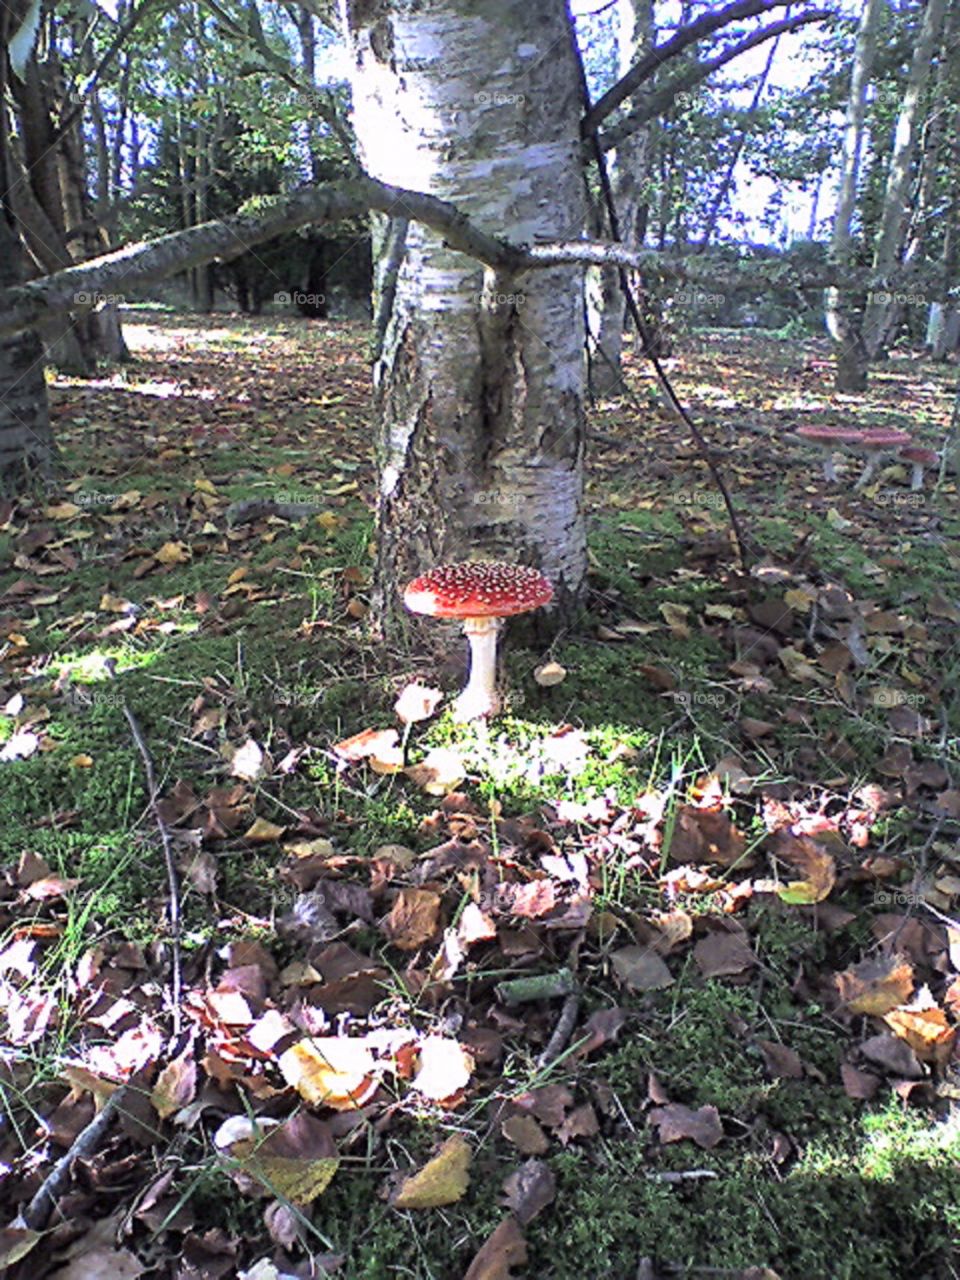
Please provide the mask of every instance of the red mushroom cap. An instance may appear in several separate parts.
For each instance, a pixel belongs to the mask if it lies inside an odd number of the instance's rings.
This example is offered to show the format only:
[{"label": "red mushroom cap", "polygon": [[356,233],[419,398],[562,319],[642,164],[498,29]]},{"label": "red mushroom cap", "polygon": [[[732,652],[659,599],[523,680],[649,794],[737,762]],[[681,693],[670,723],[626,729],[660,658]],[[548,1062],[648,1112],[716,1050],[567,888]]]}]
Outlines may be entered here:
[{"label": "red mushroom cap", "polygon": [[919,446],[912,446],[901,449],[899,456],[907,461],[927,465],[931,465],[939,461],[939,454],[934,450]]},{"label": "red mushroom cap", "polygon": [[552,584],[538,570],[525,566],[493,561],[479,561],[440,566],[411,581],[404,591],[404,604],[410,611],[430,616],[461,619],[483,617],[504,617],[527,612],[547,604],[553,597]]},{"label": "red mushroom cap", "polygon": [[912,442],[912,438],[909,433],[895,428],[877,427],[879,428],[866,428],[859,432],[857,443],[868,448],[882,448],[900,445],[909,446]]},{"label": "red mushroom cap", "polygon": [[860,429],[826,425],[820,426],[812,425],[796,428],[795,434],[805,439],[817,441],[858,442],[863,434]]}]

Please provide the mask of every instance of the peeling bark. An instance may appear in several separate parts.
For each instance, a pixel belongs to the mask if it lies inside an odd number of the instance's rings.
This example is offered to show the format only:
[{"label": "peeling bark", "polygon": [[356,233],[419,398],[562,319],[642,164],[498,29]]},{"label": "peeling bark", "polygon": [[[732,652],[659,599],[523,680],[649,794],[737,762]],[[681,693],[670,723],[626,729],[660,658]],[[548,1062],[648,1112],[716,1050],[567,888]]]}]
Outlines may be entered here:
[{"label": "peeling bark", "polygon": [[[416,573],[444,561],[481,557],[535,564],[554,581],[560,617],[581,589],[586,567],[583,514],[583,269],[563,264],[533,272],[502,265],[481,269],[437,232],[412,221],[374,381],[379,412],[377,593],[380,613],[387,628],[398,611],[398,588]],[[405,183],[455,204],[479,230],[522,244],[579,237],[585,215],[580,157],[578,76],[568,13],[552,0],[532,0],[521,7],[506,0],[408,0],[385,5],[354,0],[345,7],[353,61],[355,126],[367,172],[382,181]]]}]

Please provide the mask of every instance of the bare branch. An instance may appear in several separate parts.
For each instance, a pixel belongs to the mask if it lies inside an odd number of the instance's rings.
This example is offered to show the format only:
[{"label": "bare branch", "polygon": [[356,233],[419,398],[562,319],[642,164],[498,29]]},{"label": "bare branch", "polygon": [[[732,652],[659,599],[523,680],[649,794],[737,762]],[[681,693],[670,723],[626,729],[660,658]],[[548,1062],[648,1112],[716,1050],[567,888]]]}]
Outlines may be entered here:
[{"label": "bare branch", "polygon": [[667,61],[677,56],[692,44],[735,21],[755,16],[789,4],[794,0],[735,0],[731,4],[713,13],[709,13],[679,29],[673,37],[651,50],[636,64],[585,114],[581,126],[581,134],[585,139],[596,132],[601,123],[629,97]]},{"label": "bare branch", "polygon": [[809,13],[782,20],[760,30],[713,58],[696,62],[682,73],[648,96],[639,107],[600,135],[601,150],[609,151],[650,120],[663,114],[672,104],[678,94],[692,88],[706,79],[714,72],[752,48],[808,23],[823,20],[834,16],[830,10],[816,10]]},{"label": "bare branch", "polygon": [[640,259],[619,245],[579,241],[528,246],[511,244],[481,231],[453,205],[434,196],[391,186],[366,176],[311,187],[271,201],[262,212],[238,214],[117,250],[0,293],[0,337],[38,326],[66,311],[80,313],[97,305],[106,294],[119,301],[132,287],[154,282],[215,260],[230,261],[258,244],[305,225],[335,221],[374,210],[419,221],[443,236],[446,244],[481,263],[510,274],[562,264],[611,263],[637,267]]}]

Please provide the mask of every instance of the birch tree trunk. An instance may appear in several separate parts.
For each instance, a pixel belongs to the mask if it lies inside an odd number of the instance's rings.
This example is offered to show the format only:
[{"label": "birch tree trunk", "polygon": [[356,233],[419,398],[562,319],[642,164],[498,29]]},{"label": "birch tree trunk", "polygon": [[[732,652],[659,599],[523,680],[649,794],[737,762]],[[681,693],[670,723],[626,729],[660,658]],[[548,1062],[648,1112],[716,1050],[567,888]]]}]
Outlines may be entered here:
[{"label": "birch tree trunk", "polygon": [[[840,181],[829,256],[839,272],[852,260],[853,222],[861,163],[865,113],[876,39],[876,29],[883,0],[865,0],[856,40],[844,128]],[[867,383],[867,356],[859,324],[849,297],[845,297],[837,287],[830,287],[825,292],[825,326],[833,341],[836,361],[836,391],[848,393],[864,390]]]},{"label": "birch tree trunk", "polygon": [[[376,595],[379,615],[388,630],[399,611],[398,592],[413,574],[445,561],[489,556],[539,566],[557,588],[555,618],[567,614],[582,585],[586,566],[583,497],[583,268],[560,266],[513,275],[483,270],[420,223],[411,221],[374,382],[379,415]],[[579,133],[579,83],[570,18],[559,0],[344,0],[345,19],[352,58],[355,128],[368,173],[453,201],[481,230],[518,242],[581,237],[585,216]]]},{"label": "birch tree trunk", "polygon": [[[899,265],[908,223],[910,189],[912,181],[912,169],[921,117],[921,105],[943,22],[946,0],[927,0],[920,26],[896,126],[881,217],[875,245],[873,267],[881,276],[891,274]],[[879,353],[897,304],[895,294],[882,290],[870,294],[864,316],[863,335],[868,357],[873,358]]]}]

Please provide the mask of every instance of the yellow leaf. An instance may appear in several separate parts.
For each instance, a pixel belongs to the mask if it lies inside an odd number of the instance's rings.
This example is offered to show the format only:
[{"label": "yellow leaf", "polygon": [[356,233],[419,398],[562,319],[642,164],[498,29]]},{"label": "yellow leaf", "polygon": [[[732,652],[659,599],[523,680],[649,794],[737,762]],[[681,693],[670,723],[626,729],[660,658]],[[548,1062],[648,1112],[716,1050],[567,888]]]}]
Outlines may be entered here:
[{"label": "yellow leaf", "polygon": [[44,512],[45,516],[50,519],[69,519],[81,514],[82,509],[78,506],[70,502],[65,502],[47,507]]},{"label": "yellow leaf", "polygon": [[217,495],[217,490],[214,484],[205,477],[199,477],[194,480],[194,488],[202,492],[211,495]]},{"label": "yellow leaf", "polygon": [[279,840],[287,829],[283,826],[279,826],[262,817],[257,817],[251,826],[244,834],[245,839],[258,842],[267,842]]},{"label": "yellow leaf", "polygon": [[406,1178],[391,1198],[394,1207],[402,1209],[432,1208],[455,1203],[463,1197],[469,1184],[469,1171],[472,1155],[470,1147],[465,1138],[459,1133],[448,1139],[433,1158],[417,1172]]},{"label": "yellow leaf", "polygon": [[182,542],[167,541],[155,554],[155,558],[160,564],[169,565],[187,563],[191,557],[190,549]]},{"label": "yellow leaf", "polygon": [[328,1106],[336,1110],[347,1110],[362,1106],[376,1091],[377,1081],[374,1077],[375,1061],[363,1038],[342,1036],[302,1040],[281,1055],[278,1065],[286,1081],[309,1103],[319,1106]]},{"label": "yellow leaf", "polygon": [[951,1057],[958,1030],[949,1024],[945,1013],[934,1001],[928,988],[924,987],[918,994],[917,998],[908,1005],[894,1009],[884,1016],[884,1020],[900,1039],[904,1039],[920,1060],[943,1064]]},{"label": "yellow leaf", "polygon": [[278,1198],[299,1206],[308,1205],[326,1189],[339,1166],[340,1160],[328,1124],[302,1110],[280,1125],[264,1117],[255,1122],[243,1116],[231,1116],[215,1135],[214,1142],[218,1149],[237,1164],[228,1171],[244,1192],[250,1190],[250,1182]]},{"label": "yellow leaf", "polygon": [[246,577],[249,572],[249,568],[245,566],[241,566],[230,573],[228,580],[228,585],[233,585]]},{"label": "yellow leaf", "polygon": [[851,1012],[881,1016],[907,1001],[913,989],[914,980],[912,965],[901,955],[880,956],[868,959],[836,975],[836,982],[841,999]]},{"label": "yellow leaf", "polygon": [[332,512],[326,511],[315,516],[315,522],[328,531],[333,531],[339,527],[341,520],[339,516]]},{"label": "yellow leaf", "polygon": [[91,768],[94,763],[93,758],[87,754],[80,753],[71,758],[70,765],[76,768]]}]

